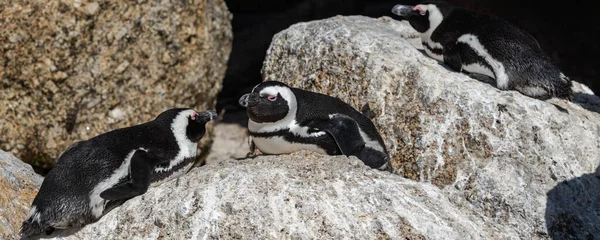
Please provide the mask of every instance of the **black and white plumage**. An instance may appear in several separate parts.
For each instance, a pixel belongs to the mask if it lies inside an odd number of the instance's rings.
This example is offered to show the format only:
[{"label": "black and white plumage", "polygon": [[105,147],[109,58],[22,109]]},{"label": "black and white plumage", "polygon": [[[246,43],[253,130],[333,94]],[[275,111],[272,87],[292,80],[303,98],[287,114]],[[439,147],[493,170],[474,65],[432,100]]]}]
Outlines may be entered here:
[{"label": "black and white plumage", "polygon": [[248,127],[252,142],[263,154],[284,154],[302,150],[307,150],[330,155],[354,155],[370,167],[385,170],[390,170],[389,157],[383,140],[371,120],[340,99],[325,95],[296,88],[292,88],[283,83],[276,81],[266,81],[255,86],[251,93],[246,94],[240,98],[240,105],[247,107],[247,113],[249,117]]},{"label": "black and white plumage", "polygon": [[543,100],[554,97],[572,100],[572,84],[570,79],[564,75],[541,48],[533,36],[506,21],[490,15],[482,14],[453,6],[443,1],[426,1],[415,6],[403,5],[395,5],[392,10],[394,14],[400,16],[402,20],[407,20],[414,29],[419,32],[423,46],[427,55],[444,63],[456,71],[466,72],[476,79],[484,80],[478,74],[494,79],[496,87],[503,90],[516,90],[527,96]]},{"label": "black and white plumage", "polygon": [[34,199],[28,216],[21,226],[21,236],[26,237],[45,232],[49,233],[56,229],[79,227],[97,220],[108,210],[107,205],[121,204],[128,199],[145,193],[150,185],[156,185],[180,175],[191,168],[196,158],[198,141],[205,135],[205,124],[217,117],[216,112],[211,110],[199,112],[186,108],[178,108],[164,111],[153,120],[142,124],[110,131],[84,141],[77,142],[71,146],[60,156],[56,165],[46,176],[38,193]]}]

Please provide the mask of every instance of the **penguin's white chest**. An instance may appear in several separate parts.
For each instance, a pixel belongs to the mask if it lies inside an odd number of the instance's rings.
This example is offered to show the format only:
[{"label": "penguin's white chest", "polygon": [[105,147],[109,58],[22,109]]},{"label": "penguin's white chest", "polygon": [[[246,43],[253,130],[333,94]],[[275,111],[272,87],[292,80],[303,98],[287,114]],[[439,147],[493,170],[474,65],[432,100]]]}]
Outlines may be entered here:
[{"label": "penguin's white chest", "polygon": [[[325,150],[315,144],[310,144],[291,142],[285,139],[283,135],[278,135],[266,137],[254,136],[253,135],[252,140],[258,149],[262,152],[268,154],[283,154],[290,153],[302,150],[307,150],[316,152],[326,154]],[[248,128],[251,132],[260,133],[277,132],[282,129],[286,129],[288,134],[303,138],[316,138],[325,135],[326,133],[322,131],[314,132],[309,133],[309,127],[298,125],[295,120],[289,121],[283,121],[279,123],[271,124],[262,124],[256,123],[251,120],[249,122]]]},{"label": "penguin's white chest", "polygon": [[260,137],[253,137],[252,140],[258,149],[262,152],[268,154],[285,154],[294,152],[302,150],[307,150],[317,152],[322,154],[326,154],[325,150],[321,148],[316,145],[299,143],[286,141],[283,137],[279,136],[275,136],[266,138]]},{"label": "penguin's white chest", "polygon": [[99,218],[102,214],[106,205],[107,201],[99,196],[101,193],[117,184],[120,180],[124,178],[129,174],[129,170],[132,157],[136,151],[147,151],[147,149],[143,149],[135,149],[130,151],[119,168],[115,169],[112,174],[109,178],[105,179],[96,185],[90,193],[89,197],[90,201],[91,213],[95,218]]}]

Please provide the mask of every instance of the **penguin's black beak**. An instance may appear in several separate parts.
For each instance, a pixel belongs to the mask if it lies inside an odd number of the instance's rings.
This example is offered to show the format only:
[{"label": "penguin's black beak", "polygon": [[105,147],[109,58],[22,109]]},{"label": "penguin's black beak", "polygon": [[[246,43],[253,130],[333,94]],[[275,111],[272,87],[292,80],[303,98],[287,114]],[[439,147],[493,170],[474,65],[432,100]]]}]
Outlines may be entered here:
[{"label": "penguin's black beak", "polygon": [[414,11],[414,6],[409,5],[405,5],[397,4],[391,9],[392,13],[402,18],[406,19],[412,16],[414,16],[418,14],[418,11]]},{"label": "penguin's black beak", "polygon": [[206,111],[200,112],[196,113],[196,114],[192,119],[200,123],[205,123],[213,120],[217,118],[218,115],[217,115],[216,111],[212,110],[208,110]]},{"label": "penguin's black beak", "polygon": [[246,93],[248,94],[244,94],[239,100],[239,104],[244,107],[251,107],[256,105],[259,101],[259,97],[257,93]]}]

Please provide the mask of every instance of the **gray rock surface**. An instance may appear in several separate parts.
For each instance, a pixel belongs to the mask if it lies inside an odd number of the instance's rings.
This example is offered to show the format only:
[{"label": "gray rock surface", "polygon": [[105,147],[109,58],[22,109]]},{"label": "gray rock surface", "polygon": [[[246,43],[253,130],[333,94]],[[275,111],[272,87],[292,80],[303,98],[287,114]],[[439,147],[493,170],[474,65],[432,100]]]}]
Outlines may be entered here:
[{"label": "gray rock surface", "polygon": [[[600,163],[600,100],[584,85],[574,82],[575,102],[568,102],[555,99],[543,101],[530,98],[515,91],[503,91],[460,73],[451,71],[421,52],[418,35],[406,22],[396,21],[386,17],[378,19],[356,16],[350,16],[296,24],[274,36],[262,69],[265,80],[279,80],[294,86],[338,97],[359,109],[368,102],[375,116],[373,121],[382,134],[390,153],[393,166],[399,174],[418,181],[431,183],[441,188],[445,195],[468,201],[467,209],[473,209],[489,218],[485,225],[506,230],[504,237],[535,239],[572,233],[573,237],[600,237],[600,223],[598,201],[598,178],[591,177]],[[569,183],[566,187],[560,187],[563,181]],[[579,204],[572,204],[574,196]]]},{"label": "gray rock surface", "polygon": [[[87,139],[109,130],[141,123],[155,118],[161,112],[172,107],[192,107],[199,111],[214,108],[216,96],[220,89],[231,47],[231,17],[224,0],[156,1],[130,1],[90,0],[72,1],[50,0],[0,2],[0,98],[0,148],[35,166],[46,168],[52,167],[61,152],[74,142]],[[211,138],[210,134],[201,144],[202,149]]]},{"label": "gray rock surface", "polygon": [[205,161],[206,164],[212,164],[217,163],[223,160],[242,158],[246,156],[249,151],[248,132],[247,128],[237,124],[219,123],[214,125],[214,132],[215,134],[213,143]]},{"label": "gray rock surface", "polygon": [[391,173],[370,169],[354,157],[349,158],[341,156],[331,157],[309,152],[299,152],[290,155],[266,156],[243,160],[225,160],[193,169],[187,174],[149,190],[146,194],[132,199],[107,214],[97,222],[76,231],[58,232],[48,237],[59,239],[262,239],[341,239],[345,238],[366,239],[496,239],[506,236],[514,236],[515,230],[490,225],[487,216],[467,208],[462,209],[455,206],[468,204],[465,200],[447,198],[439,188],[428,183],[419,183]]},{"label": "gray rock surface", "polygon": [[42,183],[42,177],[34,173],[32,167],[18,159],[9,153],[0,150],[0,239],[12,239],[17,238],[21,223],[25,218],[29,210],[29,207]]}]

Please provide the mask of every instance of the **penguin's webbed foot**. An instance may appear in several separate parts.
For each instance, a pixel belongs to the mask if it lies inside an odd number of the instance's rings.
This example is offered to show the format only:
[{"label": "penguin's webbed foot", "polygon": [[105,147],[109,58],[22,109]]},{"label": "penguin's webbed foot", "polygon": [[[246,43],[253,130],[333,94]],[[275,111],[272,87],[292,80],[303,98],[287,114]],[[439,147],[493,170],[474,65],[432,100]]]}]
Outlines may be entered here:
[{"label": "penguin's webbed foot", "polygon": [[248,159],[248,158],[252,159],[258,156],[257,152],[256,154],[256,149],[257,149],[255,144],[254,143],[250,138],[249,140],[249,151],[250,152],[246,153],[246,156],[241,158],[233,158],[236,160],[241,160]]}]

